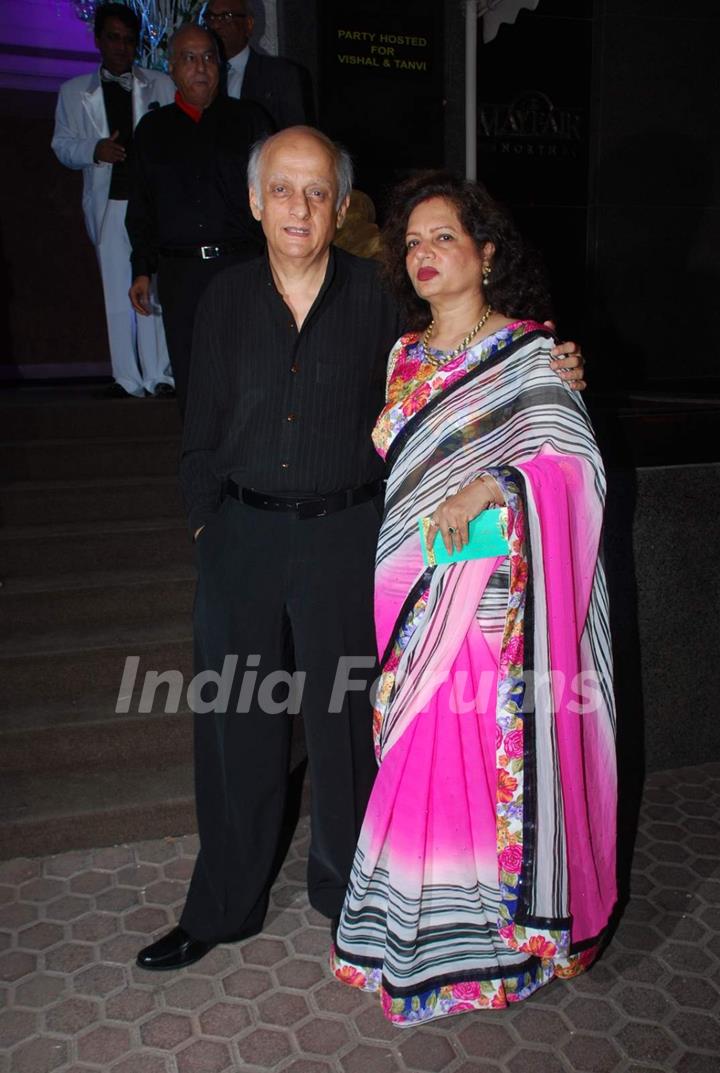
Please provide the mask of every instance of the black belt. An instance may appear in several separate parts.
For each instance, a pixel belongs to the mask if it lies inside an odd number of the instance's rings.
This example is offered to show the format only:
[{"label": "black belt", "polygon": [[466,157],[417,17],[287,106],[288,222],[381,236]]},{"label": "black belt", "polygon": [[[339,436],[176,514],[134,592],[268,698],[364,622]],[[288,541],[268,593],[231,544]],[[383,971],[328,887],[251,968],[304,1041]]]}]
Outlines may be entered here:
[{"label": "black belt", "polygon": [[241,488],[232,480],[227,480],[225,489],[227,494],[252,507],[263,510],[295,513],[299,519],[317,518],[360,504],[374,498],[383,491],[383,480],[373,481],[354,489],[350,489],[325,496],[306,498],[287,497],[259,492],[251,489]]},{"label": "black belt", "polygon": [[236,253],[245,252],[246,246],[239,244],[223,244],[221,245],[208,245],[193,247],[179,247],[161,248],[159,252],[161,256],[173,258],[187,258],[192,257],[207,260]]}]

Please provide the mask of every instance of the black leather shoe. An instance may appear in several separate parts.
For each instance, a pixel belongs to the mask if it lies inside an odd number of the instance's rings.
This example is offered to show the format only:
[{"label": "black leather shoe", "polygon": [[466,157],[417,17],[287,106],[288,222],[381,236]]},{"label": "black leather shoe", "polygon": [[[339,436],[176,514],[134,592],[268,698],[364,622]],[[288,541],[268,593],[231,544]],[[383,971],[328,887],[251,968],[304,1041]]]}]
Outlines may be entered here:
[{"label": "black leather shoe", "polygon": [[152,393],[154,398],[172,398],[176,397],[176,391],[173,386],[165,382],[162,382],[157,385]]},{"label": "black leather shoe", "polygon": [[198,961],[217,945],[216,943],[194,939],[178,925],[163,937],[140,951],[136,960],[137,965],[144,969],[158,971],[179,969],[190,965]]}]

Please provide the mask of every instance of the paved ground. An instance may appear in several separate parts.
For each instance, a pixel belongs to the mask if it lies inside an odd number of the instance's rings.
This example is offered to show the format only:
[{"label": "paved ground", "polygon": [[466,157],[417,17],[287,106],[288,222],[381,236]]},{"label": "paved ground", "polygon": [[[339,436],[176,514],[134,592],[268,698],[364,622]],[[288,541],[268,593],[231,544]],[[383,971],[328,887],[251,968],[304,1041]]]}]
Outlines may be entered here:
[{"label": "paved ground", "polygon": [[192,837],[0,863],[0,978],[5,1009],[0,1014],[0,1073],[212,1073],[278,1070],[296,1073],[560,1073],[660,1073],[714,1073],[720,1063],[720,763],[653,775],[647,782],[633,864],[631,898],[609,949],[590,973],[571,982],[555,982],[512,1010],[458,1016],[432,1026],[397,1031],[383,1020],[376,999],[335,983],[327,969],[328,925],[308,907],[303,887],[308,821],[302,819],[276,887],[265,933],[243,944],[218,948],[189,971],[151,976],[132,965],[136,949],[175,921],[197,845]]}]

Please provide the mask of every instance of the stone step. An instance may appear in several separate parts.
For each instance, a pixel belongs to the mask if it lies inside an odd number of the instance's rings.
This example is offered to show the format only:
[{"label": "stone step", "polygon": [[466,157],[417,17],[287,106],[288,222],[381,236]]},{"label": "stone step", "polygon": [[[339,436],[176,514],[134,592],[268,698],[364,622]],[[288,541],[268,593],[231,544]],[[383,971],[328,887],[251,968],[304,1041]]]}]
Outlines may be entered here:
[{"label": "stone step", "polygon": [[181,431],[179,409],[176,400],[134,399],[111,400],[102,397],[103,388],[91,385],[64,385],[60,388],[41,385],[23,385],[17,388],[0,390],[0,436],[3,441],[74,439],[86,444],[96,437],[109,437],[131,441],[149,436],[179,436]]},{"label": "stone step", "polygon": [[6,585],[11,580],[17,580],[28,586],[44,587],[52,582],[77,573],[79,568],[97,574],[141,568],[146,570],[191,569],[193,558],[193,547],[183,520],[144,521],[85,522],[5,528],[0,531],[0,575]]},{"label": "stone step", "polygon": [[84,479],[101,477],[111,480],[115,477],[148,477],[168,475],[173,476],[177,473],[180,449],[179,437],[145,437],[131,440],[95,438],[91,441],[75,439],[42,440],[6,442],[0,446],[0,468],[8,480],[45,482],[69,478]]},{"label": "stone step", "polygon": [[21,772],[4,775],[0,788],[0,859],[45,854],[152,838],[183,835],[195,831],[195,814],[191,763],[132,766],[129,762],[112,768],[56,773]]},{"label": "stone step", "polygon": [[90,480],[39,482],[16,482],[6,485],[2,490],[2,514],[4,526],[16,526],[51,525],[72,523],[125,521],[151,518],[157,520],[165,519],[177,521],[183,517],[178,481],[175,477],[132,478],[117,478],[110,481],[100,479]]},{"label": "stone step", "polygon": [[138,681],[143,681],[146,671],[180,670],[187,685],[192,675],[192,647],[189,619],[184,617],[180,623],[163,621],[140,628],[119,627],[109,631],[109,637],[77,632],[64,638],[58,647],[47,646],[0,656],[0,679],[2,683],[4,723],[21,729],[26,713],[41,712],[57,705],[70,710],[83,710],[109,695],[117,697],[128,656],[139,656]]},{"label": "stone step", "polygon": [[192,714],[185,708],[177,713],[161,711],[161,703],[156,704],[157,712],[141,715],[136,712],[121,716],[114,712],[114,697],[83,713],[58,709],[45,711],[43,720],[36,719],[20,729],[0,729],[0,771],[4,774],[70,772],[107,769],[125,765],[137,767],[147,765],[149,772],[163,765],[189,762],[192,757]]},{"label": "stone step", "polygon": [[[90,771],[49,773],[23,772],[4,777],[0,786],[0,860],[36,856],[159,838],[175,837],[196,833],[196,822],[192,763],[174,763],[147,768],[126,764],[119,768]],[[311,792],[306,773],[304,745],[301,729],[294,736],[291,758],[288,802],[290,810],[298,808],[301,815],[309,814]]]},{"label": "stone step", "polygon": [[34,648],[53,649],[64,647],[69,635],[81,633],[92,643],[117,639],[120,628],[125,636],[161,619],[176,621],[181,629],[184,620],[189,627],[195,582],[192,570],[166,569],[160,578],[152,571],[118,571],[86,576],[67,575],[56,583],[41,585],[37,582],[8,581],[0,591],[0,622],[12,623],[12,634],[6,639],[0,631],[0,655],[26,652]]},{"label": "stone step", "polygon": [[[150,711],[140,713],[139,704],[146,672],[179,671],[186,689],[192,677],[191,606],[194,583],[193,552],[184,521],[176,474],[181,431],[176,402],[98,399],[95,387],[37,387],[0,393],[0,467],[3,482],[0,540],[0,682],[0,856],[32,855],[189,832],[195,827],[192,773],[192,720],[184,691],[176,704],[168,702],[167,686],[157,689]],[[136,689],[124,685],[125,702],[117,703],[128,655],[137,657]]]},{"label": "stone step", "polygon": [[[69,709],[56,705],[23,713],[23,725],[20,729],[5,714],[0,720],[0,772],[2,776],[23,773],[77,772],[117,767],[123,763],[137,768],[146,765],[151,772],[159,766],[189,762],[192,757],[193,738],[192,729],[193,717],[184,696],[180,705],[168,704],[166,690],[158,689],[150,712],[139,712],[142,682],[138,682],[127,712],[116,712],[117,694],[107,694],[85,709]],[[293,721],[292,767],[305,756],[302,719],[296,716]]]}]

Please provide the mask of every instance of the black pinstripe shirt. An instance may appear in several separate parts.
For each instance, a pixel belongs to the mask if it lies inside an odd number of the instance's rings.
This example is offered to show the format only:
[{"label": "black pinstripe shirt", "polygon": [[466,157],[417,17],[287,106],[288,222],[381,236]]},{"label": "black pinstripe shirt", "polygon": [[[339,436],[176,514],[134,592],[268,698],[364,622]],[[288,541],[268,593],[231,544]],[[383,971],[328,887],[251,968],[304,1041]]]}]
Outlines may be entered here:
[{"label": "black pinstripe shirt", "polygon": [[197,529],[220,504],[223,481],[230,476],[241,487],[287,495],[320,495],[356,487],[383,475],[383,464],[371,444],[370,431],[384,403],[385,368],[388,354],[399,333],[396,306],[379,282],[377,264],[332,247],[324,283],[299,332],[292,313],[276,289],[266,256],[237,265],[215,277],[202,298],[196,317],[180,476],[191,531]]}]

